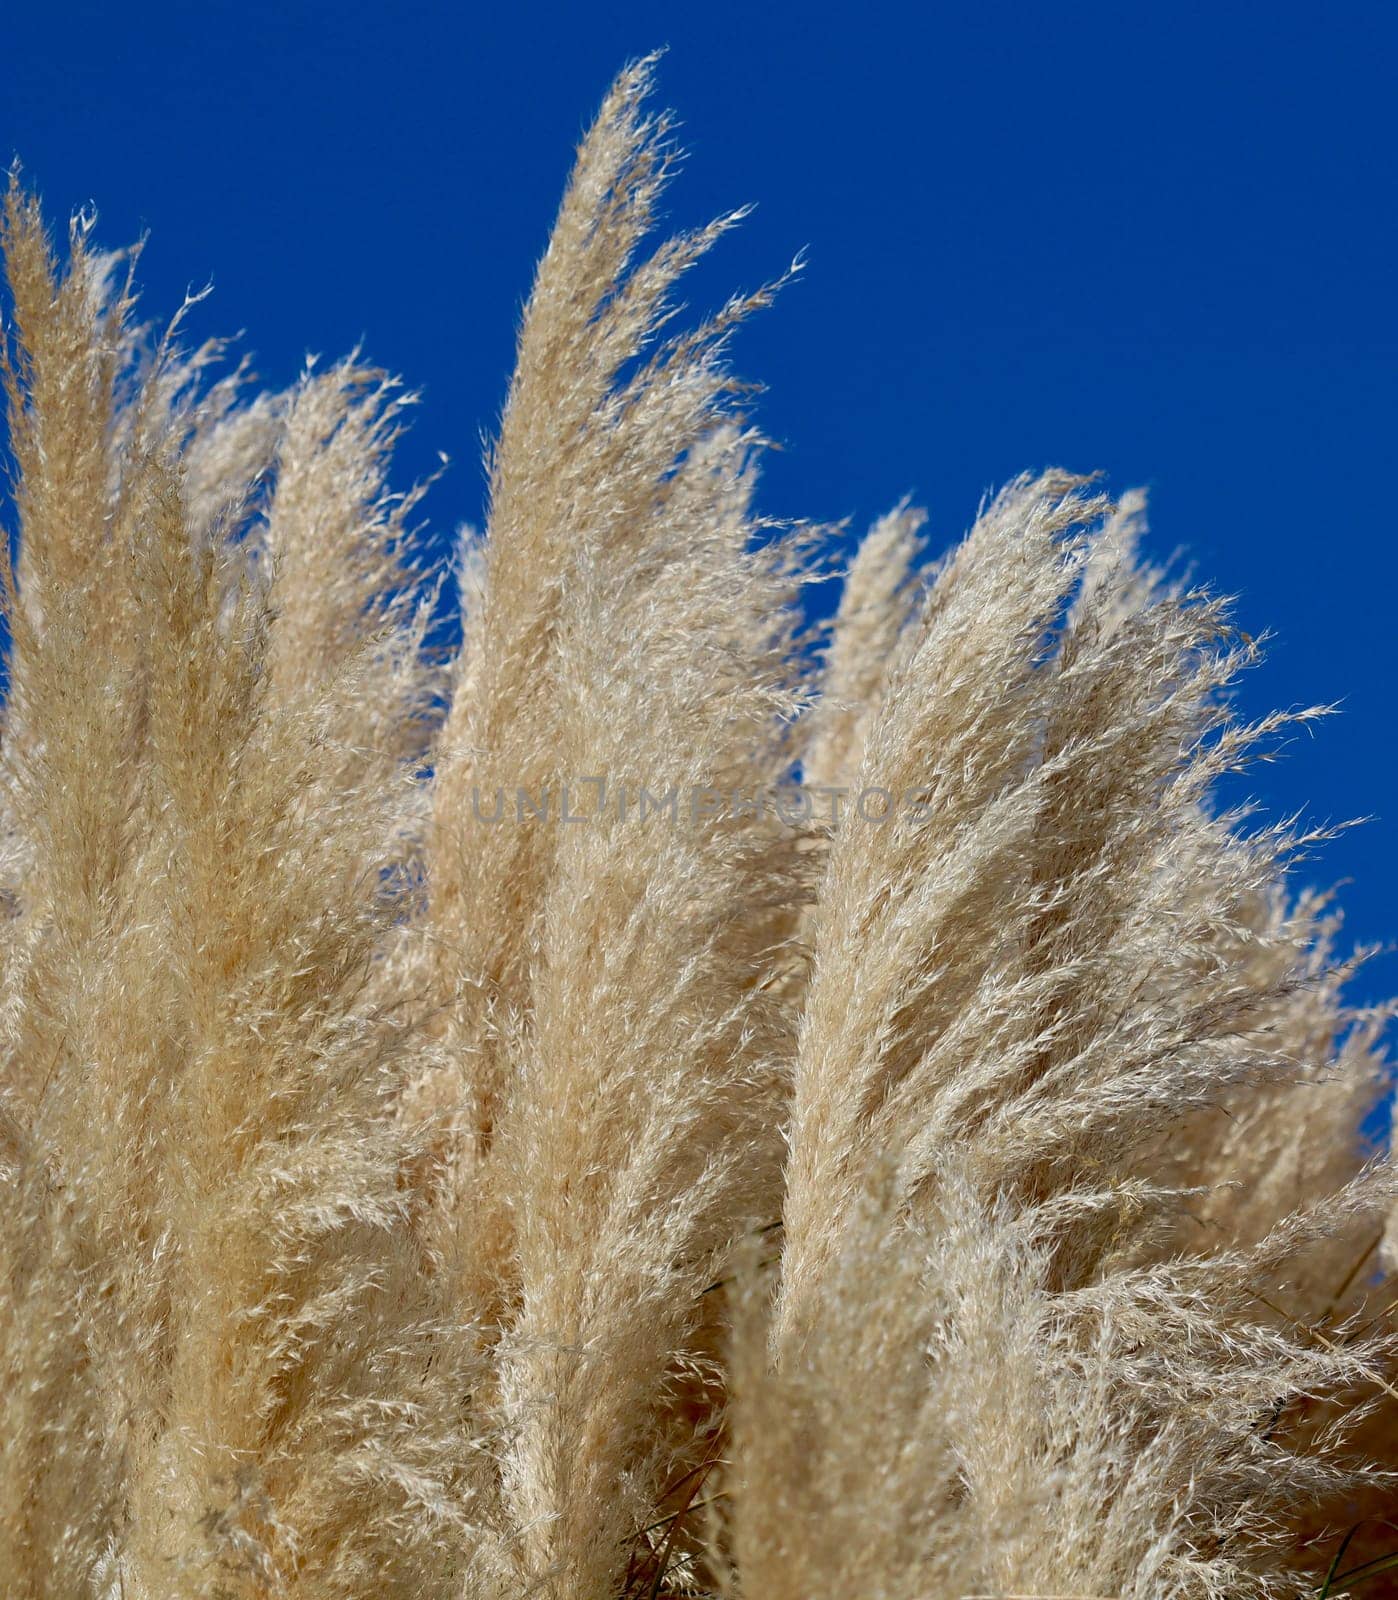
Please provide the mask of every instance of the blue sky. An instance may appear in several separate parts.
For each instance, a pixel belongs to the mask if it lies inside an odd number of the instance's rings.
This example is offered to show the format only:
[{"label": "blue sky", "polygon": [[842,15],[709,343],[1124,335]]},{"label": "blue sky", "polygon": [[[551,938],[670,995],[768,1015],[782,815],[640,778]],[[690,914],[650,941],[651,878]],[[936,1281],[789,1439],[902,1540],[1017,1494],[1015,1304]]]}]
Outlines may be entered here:
[{"label": "blue sky", "polygon": [[[308,349],[332,356],[357,342],[426,391],[405,468],[419,471],[443,448],[457,463],[428,504],[444,530],[481,512],[480,437],[499,413],[518,311],[581,129],[613,72],[630,56],[668,44],[660,82],[691,153],[671,206],[677,224],[750,200],[760,208],[690,285],[696,306],[774,274],[806,246],[807,275],[739,339],[739,368],[768,386],[759,417],[784,449],[769,462],[763,500],[774,513],[864,521],[907,492],[928,505],[939,537],[960,533],[983,490],[1026,466],[1103,468],[1114,486],[1149,485],[1157,550],[1185,549],[1200,574],[1240,598],[1241,625],[1278,634],[1268,665],[1245,684],[1245,707],[1342,700],[1343,712],[1250,784],[1270,807],[1323,820],[1373,814],[1309,869],[1322,882],[1346,877],[1350,932],[1367,941],[1398,935],[1398,766],[1391,743],[1397,653],[1392,463],[1398,432],[1398,319],[1395,314],[1398,20],[1390,7],[1031,5],[423,5],[201,2],[11,7],[0,44],[0,147],[19,154],[56,215],[93,199],[109,244],[152,231],[143,271],[150,308],[171,309],[189,283],[215,282],[199,331],[243,330],[267,382],[288,381]],[[1398,979],[1392,958],[1364,987]]]}]

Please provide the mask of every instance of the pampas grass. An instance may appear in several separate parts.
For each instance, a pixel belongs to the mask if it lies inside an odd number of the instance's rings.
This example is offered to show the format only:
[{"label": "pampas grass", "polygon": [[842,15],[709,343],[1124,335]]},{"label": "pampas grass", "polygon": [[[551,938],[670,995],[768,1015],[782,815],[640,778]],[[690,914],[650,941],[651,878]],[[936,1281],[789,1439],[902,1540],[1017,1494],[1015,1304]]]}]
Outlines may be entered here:
[{"label": "pampas grass", "polygon": [[777,284],[677,331],[672,291],[737,216],[656,245],[651,234],[675,153],[643,61],[620,76],[584,142],[529,301],[490,475],[488,526],[457,557],[460,649],[441,648],[444,577],[417,522],[423,488],[390,488],[391,452],[413,397],[358,355],[262,396],[223,351],[138,322],[132,257],[101,254],[81,216],[61,257],[17,176],[5,204],[13,557],[5,568],[0,1137],[0,1583],[17,1600],[605,1597],[1268,1596],[1383,1592],[1398,1396],[1383,1227],[1394,1185],[1359,1133],[1386,1093],[1382,1013],[1348,1006],[1336,914],[1290,879],[1319,836],[1222,807],[1219,780],[1270,754],[1304,711],[1241,722],[1229,689],[1259,653],[1222,602],[1144,560],[1144,502],[1058,470],[1012,480],[936,562],[910,506],[875,523],[848,562],[833,622],[808,626],[802,589],[837,563],[827,531],[767,523],[752,507],[762,446],[728,366],[729,336]]}]

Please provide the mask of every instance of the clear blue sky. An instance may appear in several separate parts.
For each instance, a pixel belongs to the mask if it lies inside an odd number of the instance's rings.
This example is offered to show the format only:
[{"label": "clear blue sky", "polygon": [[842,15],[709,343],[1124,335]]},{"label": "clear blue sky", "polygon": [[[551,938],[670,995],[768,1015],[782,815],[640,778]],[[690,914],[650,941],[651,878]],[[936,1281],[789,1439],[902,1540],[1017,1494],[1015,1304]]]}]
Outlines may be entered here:
[{"label": "clear blue sky", "polygon": [[1322,882],[1346,876],[1350,932],[1366,940],[1398,936],[1398,768],[1392,746],[1396,643],[1393,461],[1398,432],[1398,320],[1395,316],[1398,19],[1390,6],[958,4],[451,5],[447,4],[138,3],[11,6],[0,42],[0,148],[18,153],[57,215],[91,198],[110,244],[152,230],[144,273],[151,308],[170,309],[189,282],[215,281],[199,330],[243,330],[267,381],[289,380],[307,349],[332,356],[357,342],[425,390],[408,469],[447,449],[457,464],[428,504],[443,529],[480,515],[479,436],[497,417],[520,303],[580,131],[611,75],[628,57],[667,43],[661,86],[692,153],[671,205],[679,223],[752,199],[760,209],[691,286],[698,305],[772,274],[808,246],[808,275],[739,340],[740,369],[769,386],[759,416],[785,450],[769,464],[764,500],[775,513],[863,521],[908,491],[927,504],[939,535],[959,533],[983,489],[1030,465],[1104,468],[1114,486],[1150,485],[1158,550],[1184,546],[1200,573],[1239,597],[1242,626],[1279,634],[1268,665],[1245,686],[1247,707],[1343,699],[1345,711],[1252,783],[1271,807],[1327,819],[1376,814],[1311,869]]}]

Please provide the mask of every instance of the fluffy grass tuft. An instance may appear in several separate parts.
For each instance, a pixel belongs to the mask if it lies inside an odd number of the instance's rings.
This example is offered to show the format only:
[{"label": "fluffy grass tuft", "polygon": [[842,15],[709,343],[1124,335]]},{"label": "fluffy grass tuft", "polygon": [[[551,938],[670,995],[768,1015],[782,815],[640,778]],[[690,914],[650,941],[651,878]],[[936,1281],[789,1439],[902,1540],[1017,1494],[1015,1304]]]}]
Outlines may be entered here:
[{"label": "fluffy grass tuft", "polygon": [[[1012,480],[938,560],[908,505],[875,523],[849,560],[833,622],[811,630],[802,591],[838,559],[830,533],[764,521],[752,500],[763,445],[727,363],[731,332],[779,286],[736,297],[697,326],[676,321],[678,280],[739,217],[656,243],[653,228],[676,155],[644,61],[622,73],[585,139],[521,324],[516,371],[490,462],[487,528],[461,552],[453,592],[416,520],[423,488],[390,488],[391,454],[412,397],[358,354],[267,395],[223,351],[138,322],[131,257],[101,254],[83,216],[60,253],[17,176],[4,205],[12,557],[0,572],[9,645],[0,770],[0,1586],[8,1600],[580,1600],[1381,1595],[1394,1576],[1386,1508],[1398,1455],[1390,1169],[1359,1133],[1387,1092],[1383,1012],[1349,1007],[1336,913],[1291,877],[1319,836],[1221,807],[1219,781],[1269,754],[1304,711],[1241,722],[1229,690],[1260,653],[1217,596],[1181,585],[1143,558],[1144,501],[1058,470]],[[460,605],[460,649],[437,646],[448,592]]]}]

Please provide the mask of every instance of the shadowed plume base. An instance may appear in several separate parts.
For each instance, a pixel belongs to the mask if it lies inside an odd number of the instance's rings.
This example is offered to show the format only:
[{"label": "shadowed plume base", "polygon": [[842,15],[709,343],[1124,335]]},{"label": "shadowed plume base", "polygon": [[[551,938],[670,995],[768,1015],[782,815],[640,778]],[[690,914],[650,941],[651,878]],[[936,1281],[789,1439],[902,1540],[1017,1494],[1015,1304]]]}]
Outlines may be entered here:
[{"label": "shadowed plume base", "polygon": [[[1206,1597],[1382,1595],[1389,1584],[1398,1391],[1384,1227],[1393,1181],[1360,1132],[1387,1095],[1383,1012],[1349,1007],[1335,912],[1290,879],[1320,836],[1222,807],[1218,780],[1274,752],[1306,710],[1242,723],[1228,690],[1258,652],[1222,603],[1144,560],[1144,503],[1058,470],[1012,480],[938,561],[907,505],[877,521],[849,560],[833,622],[809,625],[802,594],[843,548],[828,530],[759,519],[751,499],[762,446],[726,361],[731,330],[779,286],[735,298],[697,326],[673,321],[677,281],[739,216],[656,243],[652,228],[676,156],[644,62],[621,75],[586,137],[528,302],[489,476],[488,524],[444,577],[389,464],[410,396],[358,354],[266,395],[223,352],[138,321],[129,255],[102,254],[83,216],[60,253],[17,177],[5,205],[11,562],[2,574],[9,649],[1,758],[0,1589],[6,1600],[675,1600],[922,1600],[959,1596]],[[862,797],[846,819],[747,803],[797,790]],[[561,822],[539,800],[568,786],[623,799]],[[682,824],[625,796],[725,796]],[[443,594],[459,597],[463,643],[441,647]],[[481,826],[481,796],[506,796],[509,826]]]}]

